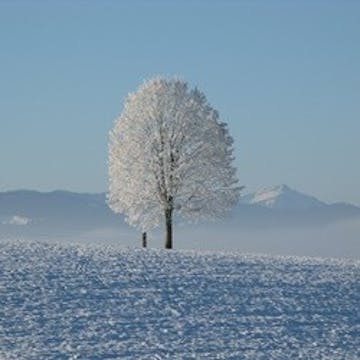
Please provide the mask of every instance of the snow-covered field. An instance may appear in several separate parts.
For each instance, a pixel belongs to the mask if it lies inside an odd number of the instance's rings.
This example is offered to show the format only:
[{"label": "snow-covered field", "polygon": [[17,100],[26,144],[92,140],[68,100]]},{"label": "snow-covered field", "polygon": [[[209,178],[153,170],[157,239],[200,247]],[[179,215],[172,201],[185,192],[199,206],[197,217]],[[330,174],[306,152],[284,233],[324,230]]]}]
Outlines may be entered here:
[{"label": "snow-covered field", "polygon": [[0,359],[226,359],[360,359],[360,262],[355,260],[338,260],[245,255],[238,253],[183,252],[179,251],[119,249],[107,247],[92,247],[0,241]]}]

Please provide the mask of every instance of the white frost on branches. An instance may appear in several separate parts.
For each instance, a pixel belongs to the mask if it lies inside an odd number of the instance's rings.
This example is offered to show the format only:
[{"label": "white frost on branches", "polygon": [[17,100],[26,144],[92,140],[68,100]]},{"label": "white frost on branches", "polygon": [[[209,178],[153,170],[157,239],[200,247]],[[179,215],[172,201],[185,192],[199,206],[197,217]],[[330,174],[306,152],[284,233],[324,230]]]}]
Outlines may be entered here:
[{"label": "white frost on branches", "polygon": [[218,112],[209,105],[204,94],[197,89],[189,89],[187,83],[177,79],[155,78],[145,83],[134,93],[129,95],[125,103],[124,109],[110,133],[109,152],[109,174],[110,178],[108,200],[109,206],[117,213],[124,213],[128,223],[144,231],[152,229],[162,222],[166,210],[170,210],[179,215],[192,220],[218,217],[237,203],[240,189],[236,175],[236,170],[233,166],[232,146],[233,142],[225,123],[220,122]]}]

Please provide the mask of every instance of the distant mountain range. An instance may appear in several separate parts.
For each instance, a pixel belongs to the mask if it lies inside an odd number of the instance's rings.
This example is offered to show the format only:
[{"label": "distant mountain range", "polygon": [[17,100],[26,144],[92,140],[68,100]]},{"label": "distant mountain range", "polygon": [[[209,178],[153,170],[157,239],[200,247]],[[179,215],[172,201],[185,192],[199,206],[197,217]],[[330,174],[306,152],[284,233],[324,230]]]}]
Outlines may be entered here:
[{"label": "distant mountain range", "polygon": [[[16,235],[63,235],[87,231],[100,228],[127,228],[123,217],[115,214],[109,209],[106,203],[106,197],[104,193],[96,194],[76,193],[65,191],[55,191],[46,193],[26,190],[0,192],[0,236],[5,237]],[[228,217],[216,223],[211,224],[211,226],[228,226],[250,229],[273,227],[287,227],[320,226],[349,218],[360,217],[360,207],[344,203],[328,204],[308,195],[296,191],[285,185],[280,185],[263,189],[251,194],[244,195],[237,206]]]},{"label": "distant mountain range", "polygon": [[105,194],[97,194],[77,193],[65,191],[42,192],[27,190],[0,192],[0,236],[10,236],[17,235],[36,236],[40,235],[47,236],[59,236],[73,234],[98,228],[117,226],[125,226],[123,219],[112,212],[107,206]]}]

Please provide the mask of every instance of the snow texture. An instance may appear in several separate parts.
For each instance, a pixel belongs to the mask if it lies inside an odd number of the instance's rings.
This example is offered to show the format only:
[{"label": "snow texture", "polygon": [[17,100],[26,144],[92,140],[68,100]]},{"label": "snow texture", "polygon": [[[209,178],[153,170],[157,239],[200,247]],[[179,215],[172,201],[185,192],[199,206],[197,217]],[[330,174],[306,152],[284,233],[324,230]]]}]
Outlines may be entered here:
[{"label": "snow texture", "polygon": [[0,241],[0,359],[251,359],[360,359],[360,265],[359,261],[261,256],[204,252],[190,252],[155,250],[124,250],[108,247],[67,246],[53,244]]},{"label": "snow texture", "polygon": [[156,78],[145,83],[135,93],[128,96],[123,112],[110,132],[109,151],[109,205],[117,213],[124,213],[130,225],[136,226],[142,230],[147,231],[159,225],[163,221],[165,212],[177,214],[191,220],[218,217],[237,204],[240,190],[233,161],[233,140],[228,131],[226,124],[220,121],[218,113],[208,103],[204,94],[196,89],[190,90],[186,82],[175,79]]}]

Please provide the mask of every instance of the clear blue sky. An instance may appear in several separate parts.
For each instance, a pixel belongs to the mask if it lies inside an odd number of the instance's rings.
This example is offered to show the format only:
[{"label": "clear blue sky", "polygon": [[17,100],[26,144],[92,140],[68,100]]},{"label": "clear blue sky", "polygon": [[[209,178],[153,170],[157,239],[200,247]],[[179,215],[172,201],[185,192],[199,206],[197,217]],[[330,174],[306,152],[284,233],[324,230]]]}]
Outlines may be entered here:
[{"label": "clear blue sky", "polygon": [[121,111],[126,94],[135,89],[143,80],[157,74],[179,75],[204,91],[212,105],[219,110],[222,119],[228,123],[235,141],[237,161],[241,183],[247,186],[249,191],[264,185],[283,183],[327,201],[349,201],[360,205],[360,1],[178,1],[2,1],[0,8],[0,190],[24,188],[43,190],[61,189],[95,192],[107,190],[107,136],[115,118]]}]

